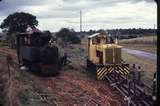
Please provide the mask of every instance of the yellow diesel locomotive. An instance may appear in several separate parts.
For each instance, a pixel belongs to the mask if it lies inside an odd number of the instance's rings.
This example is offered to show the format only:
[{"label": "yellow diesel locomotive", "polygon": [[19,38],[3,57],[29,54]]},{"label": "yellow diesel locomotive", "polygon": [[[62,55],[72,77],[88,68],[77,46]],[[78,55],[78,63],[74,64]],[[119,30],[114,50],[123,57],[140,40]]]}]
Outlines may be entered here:
[{"label": "yellow diesel locomotive", "polygon": [[113,73],[123,74],[124,75],[128,75],[129,73],[129,64],[127,64],[122,60],[121,53],[121,48],[123,47],[114,42],[114,40],[109,35],[100,33],[96,33],[94,34],[89,36],[88,39],[88,53],[87,64],[87,68],[91,71],[95,73],[97,79],[99,80],[103,79],[106,75]]}]

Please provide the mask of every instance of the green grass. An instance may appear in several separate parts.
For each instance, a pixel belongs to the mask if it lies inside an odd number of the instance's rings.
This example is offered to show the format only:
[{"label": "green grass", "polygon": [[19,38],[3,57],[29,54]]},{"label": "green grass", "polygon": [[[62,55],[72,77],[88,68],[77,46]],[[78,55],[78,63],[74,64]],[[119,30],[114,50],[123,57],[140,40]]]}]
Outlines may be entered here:
[{"label": "green grass", "polygon": [[55,104],[50,104],[46,102],[41,100],[41,96],[39,95],[37,95],[34,93],[35,92],[30,89],[26,89],[18,93],[19,101],[20,99],[21,106],[55,106]]},{"label": "green grass", "polygon": [[[34,76],[26,71],[19,70],[18,68],[13,68],[12,64],[11,66],[10,64],[10,68],[12,72],[12,91],[12,97],[13,95],[12,101],[14,106],[56,106],[55,103],[54,97],[52,97],[49,95],[46,96],[47,100],[47,102],[40,100],[41,96],[37,94],[49,94],[47,92],[46,86],[44,89],[43,86],[38,83],[38,79],[36,80],[37,79],[32,77]],[[5,56],[1,56],[0,54],[0,73],[1,75],[0,82],[2,78],[5,78],[4,82],[7,83],[8,81],[8,74],[6,64],[6,60]],[[8,99],[8,84],[6,84],[5,89],[5,95],[1,95],[6,103],[3,102],[3,104],[7,104],[4,106],[8,106],[7,103],[9,102]],[[1,100],[0,103],[2,103]],[[5,64],[2,64],[3,63]],[[17,105],[18,104],[20,105]]]}]

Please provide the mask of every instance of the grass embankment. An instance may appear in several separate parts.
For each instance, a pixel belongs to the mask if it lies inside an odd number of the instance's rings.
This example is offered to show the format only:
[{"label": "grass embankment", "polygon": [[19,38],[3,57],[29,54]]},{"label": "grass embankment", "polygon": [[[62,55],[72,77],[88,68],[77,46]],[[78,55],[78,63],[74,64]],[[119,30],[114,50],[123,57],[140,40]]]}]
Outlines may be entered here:
[{"label": "grass embankment", "polygon": [[63,67],[63,71],[67,72],[66,73],[70,72],[68,73],[72,73],[72,74],[81,76],[81,75],[86,77],[84,73],[85,73],[86,64],[87,54],[86,42],[81,41],[83,42],[80,44],[73,44],[66,46],[68,47],[62,48],[61,46],[57,46],[59,47],[59,51],[61,55],[63,55],[65,51],[68,55],[68,59],[67,59],[69,64],[67,66]]},{"label": "grass embankment", "polygon": [[[147,37],[142,37],[130,39],[124,39],[119,41],[120,45],[121,45],[125,48],[131,49],[144,51],[146,52],[155,53],[156,55],[157,51],[157,35],[156,37],[155,35],[153,40],[153,36],[145,36]],[[142,75],[142,79],[144,82],[145,83],[150,86],[152,85],[153,77],[153,75],[156,70],[156,65],[153,61],[131,55],[124,52],[122,54],[122,58],[126,61],[131,64],[136,64],[140,66],[141,66],[142,70],[144,71]]]},{"label": "grass embankment", "polygon": [[[2,97],[0,100],[0,105],[4,106],[8,106],[12,104],[12,106],[55,106],[54,102],[55,102],[54,98],[49,97],[51,96],[46,95],[44,96],[40,94],[45,94],[45,92],[48,92],[42,86],[38,84],[37,80],[33,79],[32,75],[26,71],[19,70],[17,66],[15,68],[14,64],[11,64],[9,65],[11,73],[11,81],[9,84],[9,74],[7,66],[6,58],[5,56],[0,54],[0,75],[1,73],[0,82],[0,94]],[[12,102],[10,102],[11,100]]]},{"label": "grass embankment", "polygon": [[129,39],[124,39],[119,41],[120,44],[126,48],[138,50],[147,51],[145,52],[155,53],[156,55],[157,51],[157,44],[156,46],[157,42],[157,36],[152,37],[154,36],[147,36],[145,37],[141,37]]},{"label": "grass embankment", "polygon": [[151,61],[146,59],[142,59],[142,58],[131,55],[124,52],[122,52],[122,56],[123,60],[124,60],[132,66],[132,64],[136,64],[137,66],[141,66],[143,72],[144,71],[143,73],[142,71],[142,81],[146,84],[151,87],[152,85],[153,79],[153,75],[156,70],[156,64]]}]

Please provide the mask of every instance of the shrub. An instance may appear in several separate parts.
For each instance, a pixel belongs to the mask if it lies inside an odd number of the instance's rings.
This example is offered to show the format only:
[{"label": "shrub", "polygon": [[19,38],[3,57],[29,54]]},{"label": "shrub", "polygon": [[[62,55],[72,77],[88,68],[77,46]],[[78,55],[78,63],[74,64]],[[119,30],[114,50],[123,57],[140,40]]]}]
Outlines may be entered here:
[{"label": "shrub", "polygon": [[68,43],[77,44],[81,42],[81,40],[77,35],[76,33],[73,29],[63,28],[56,34],[57,39],[58,38],[60,38],[64,41],[63,42],[67,43],[68,41]]}]

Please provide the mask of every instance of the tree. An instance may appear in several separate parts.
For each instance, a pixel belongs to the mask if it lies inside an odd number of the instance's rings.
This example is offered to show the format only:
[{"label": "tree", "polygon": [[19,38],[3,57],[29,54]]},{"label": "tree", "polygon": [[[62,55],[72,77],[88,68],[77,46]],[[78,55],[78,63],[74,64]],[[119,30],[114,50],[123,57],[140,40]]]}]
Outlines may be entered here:
[{"label": "tree", "polygon": [[17,12],[12,14],[11,14],[5,19],[3,21],[0,26],[1,29],[2,27],[2,30],[7,30],[8,34],[17,33],[17,32],[21,33],[22,32],[26,32],[26,29],[29,27],[37,26],[38,25],[38,21],[36,20],[36,16],[33,16],[32,14],[21,12]]},{"label": "tree", "polygon": [[80,38],[77,36],[76,37],[76,33],[73,29],[63,28],[56,34],[57,39],[58,38],[61,38],[63,42],[68,43],[66,42],[70,43],[77,44],[81,42]]},{"label": "tree", "polygon": [[96,31],[91,29],[91,30],[88,31],[88,34],[91,35],[95,33],[96,33]]},{"label": "tree", "polygon": [[106,34],[106,31],[103,29],[101,29],[97,31],[97,33]]},{"label": "tree", "polygon": [[7,40],[10,44],[13,49],[13,45],[15,44],[15,37],[16,33],[19,33],[26,32],[26,29],[29,27],[34,27],[38,25],[38,21],[36,20],[36,16],[33,15],[28,13],[21,12],[17,12],[12,14],[10,14],[7,18],[6,17],[3,21],[0,26],[0,27],[2,30],[2,31],[7,33]]}]

